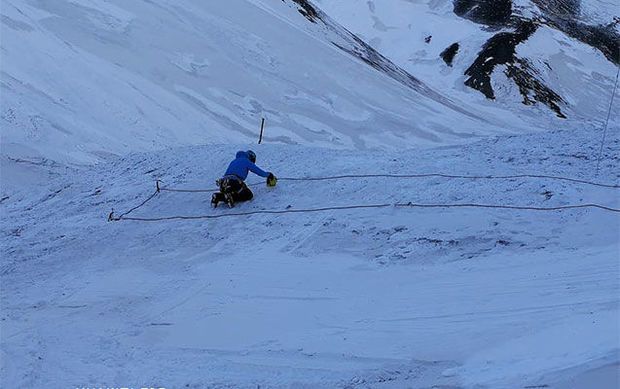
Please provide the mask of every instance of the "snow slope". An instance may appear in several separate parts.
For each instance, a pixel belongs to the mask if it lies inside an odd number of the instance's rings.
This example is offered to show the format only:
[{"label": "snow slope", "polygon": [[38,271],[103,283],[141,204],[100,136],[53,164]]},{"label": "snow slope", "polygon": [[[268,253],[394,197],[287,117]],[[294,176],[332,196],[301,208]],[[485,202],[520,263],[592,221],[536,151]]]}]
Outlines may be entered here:
[{"label": "snow slope", "polygon": [[319,27],[302,16],[292,2],[261,2],[245,0],[230,0],[225,3],[167,0],[154,2],[5,0],[2,7],[2,73],[2,154],[14,157],[26,157],[85,164],[129,152],[187,145],[253,141],[257,139],[260,118],[267,117],[266,140],[287,144],[311,144],[324,147],[357,148],[426,145],[459,142],[478,135],[537,128],[462,104],[448,105],[449,97],[437,98],[402,85],[333,45],[333,41],[343,42],[336,26]]},{"label": "snow slope", "polygon": [[[320,22],[303,17],[295,1],[229,0],[225,1],[7,0],[1,1],[0,232],[0,388],[164,387],[169,388],[567,388],[616,387],[620,356],[619,322],[620,220],[617,213],[591,208],[548,212],[481,208],[397,208],[394,203],[451,204],[475,203],[543,207],[594,203],[618,209],[620,189],[545,178],[492,179],[396,178],[383,177],[313,181],[283,179],[354,174],[552,175],[620,185],[619,98],[615,101],[599,168],[597,158],[602,137],[600,118],[559,120],[547,111],[505,109],[463,90],[446,93],[442,86],[455,82],[448,68],[438,80],[416,66],[409,74],[366,46],[325,13]],[[255,148],[261,166],[282,178],[275,189],[253,177],[254,200],[233,210],[209,208],[210,192],[161,192],[129,215],[142,218],[232,215],[219,218],[154,222],[106,221],[111,210],[117,217],[151,196],[159,179],[166,188],[211,189],[237,149]],[[587,76],[601,86],[576,104],[599,113],[608,76],[595,67]],[[295,210],[388,203],[388,207],[232,216],[233,212]],[[547,50],[550,31],[538,31],[529,50]],[[590,57],[565,62],[566,72],[581,72],[591,64]],[[268,118],[264,144],[255,145],[260,117]],[[364,54],[380,62],[364,61]]]},{"label": "snow slope", "polygon": [[[620,359],[618,338],[620,219],[617,214],[597,209],[546,212],[461,208],[449,209],[381,208],[145,223],[105,221],[111,208],[118,214],[143,201],[154,189],[154,179],[161,179],[167,187],[209,189],[239,145],[190,147],[153,153],[138,153],[92,167],[71,168],[11,162],[37,186],[24,185],[2,200],[2,387],[62,387],[139,386],[211,388],[345,387],[350,388],[511,388],[538,385],[553,388],[594,375],[611,389]],[[320,182],[283,180],[271,190],[254,177],[256,199],[233,210],[209,208],[210,194],[163,192],[130,215],[140,217],[211,215],[266,209],[298,209],[342,205],[406,202],[429,203],[481,203],[543,206],[594,203],[620,208],[618,189],[547,179],[469,180],[436,178],[414,179],[371,178]],[[584,130],[493,138],[469,145],[437,148],[413,153],[380,151],[362,153],[270,144],[258,147],[259,164],[285,178],[363,173],[446,173],[475,175],[535,173],[593,180],[599,141]],[[618,132],[616,126],[609,132],[597,181],[619,185]]]}]

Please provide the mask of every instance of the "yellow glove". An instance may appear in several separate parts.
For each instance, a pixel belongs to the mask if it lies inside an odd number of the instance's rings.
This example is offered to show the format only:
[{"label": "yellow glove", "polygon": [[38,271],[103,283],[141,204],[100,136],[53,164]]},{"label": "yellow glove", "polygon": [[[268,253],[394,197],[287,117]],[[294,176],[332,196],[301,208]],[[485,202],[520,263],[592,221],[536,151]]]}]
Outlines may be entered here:
[{"label": "yellow glove", "polygon": [[277,183],[277,179],[274,175],[270,173],[268,177],[266,182],[268,187],[275,187]]}]

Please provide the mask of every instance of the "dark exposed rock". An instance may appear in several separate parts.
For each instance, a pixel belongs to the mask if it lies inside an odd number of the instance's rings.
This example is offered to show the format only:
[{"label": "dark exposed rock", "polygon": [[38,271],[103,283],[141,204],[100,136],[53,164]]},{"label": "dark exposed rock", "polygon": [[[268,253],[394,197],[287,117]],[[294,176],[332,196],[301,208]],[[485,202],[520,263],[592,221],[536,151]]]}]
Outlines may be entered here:
[{"label": "dark exposed rock", "polygon": [[[534,75],[536,72],[526,59],[517,59],[515,63],[508,64],[505,74],[510,78],[514,80],[519,89],[520,93],[523,97],[523,103],[527,105],[533,105],[536,100],[546,105],[555,112],[558,117],[563,118],[567,118],[562,112],[559,104],[564,102],[561,96],[545,85]],[[533,100],[530,96],[530,92],[534,93]]]},{"label": "dark exposed rock", "polygon": [[547,190],[543,192],[542,191],[541,195],[545,196],[545,200],[549,200],[553,197],[554,193],[548,190]]},{"label": "dark exposed rock", "polygon": [[619,21],[615,21],[607,25],[590,25],[580,20],[581,4],[581,0],[532,0],[542,12],[545,18],[544,23],[563,32],[567,35],[597,49],[603,53],[608,60],[618,65],[620,64],[620,36],[614,27]]},{"label": "dark exposed rock", "polygon": [[[465,85],[481,91],[488,99],[494,99],[495,95],[491,85],[491,74],[497,65],[506,65],[505,75],[516,83],[523,98],[523,104],[532,105],[537,101],[543,103],[553,110],[559,117],[565,117],[559,105],[565,102],[537,76],[535,68],[525,59],[517,58],[515,54],[516,46],[526,41],[536,29],[535,23],[543,24],[563,32],[567,35],[601,51],[607,59],[615,64],[620,66],[620,36],[614,27],[618,20],[608,25],[590,25],[581,21],[581,0],[533,0],[544,16],[541,20],[534,21],[512,16],[512,2],[508,0],[453,0],[454,13],[477,23],[498,27],[514,27],[516,31],[498,33],[486,42],[475,61],[464,73],[468,76]],[[440,54],[447,64],[451,66],[450,56],[452,45]]]},{"label": "dark exposed rock", "polygon": [[573,21],[571,22],[566,22],[566,28],[562,30],[568,35],[601,51],[607,59],[617,65],[620,65],[620,35],[615,30],[613,24],[605,26],[592,26]]},{"label": "dark exposed rock", "polygon": [[536,31],[536,26],[532,23],[524,23],[514,32],[504,32],[496,34],[486,42],[473,64],[464,73],[469,77],[464,84],[482,92],[487,98],[494,99],[495,97],[491,84],[491,74],[497,65],[512,63],[516,61],[515,52],[516,46],[529,38]]},{"label": "dark exposed rock", "polygon": [[574,19],[580,15],[581,7],[581,0],[532,0],[545,14],[549,15],[553,15],[559,18],[569,18]]},{"label": "dark exposed rock", "polygon": [[[300,6],[299,7],[299,12],[310,21],[316,24],[316,20],[320,17],[316,9],[309,3],[305,0],[291,0]],[[281,1],[285,2],[285,0]]]},{"label": "dark exposed rock", "polygon": [[501,25],[507,23],[512,14],[512,0],[454,0],[454,13],[459,16],[473,21],[477,23],[492,25]]},{"label": "dark exposed rock", "polygon": [[451,67],[453,62],[453,60],[456,55],[457,54],[460,47],[458,42],[455,42],[440,53],[441,58],[442,58],[447,65]]},{"label": "dark exposed rock", "polygon": [[473,64],[464,72],[469,78],[464,82],[468,86],[480,91],[489,99],[495,99],[495,94],[491,84],[491,76],[496,66],[501,65],[506,65],[505,75],[516,83],[523,98],[523,104],[532,105],[536,101],[543,103],[553,110],[558,117],[565,118],[565,116],[561,111],[560,104],[564,102],[562,98],[536,77],[536,72],[527,60],[516,57],[516,46],[525,41],[536,31],[537,25],[530,21],[521,21],[514,32],[502,32],[495,35],[486,42]]}]

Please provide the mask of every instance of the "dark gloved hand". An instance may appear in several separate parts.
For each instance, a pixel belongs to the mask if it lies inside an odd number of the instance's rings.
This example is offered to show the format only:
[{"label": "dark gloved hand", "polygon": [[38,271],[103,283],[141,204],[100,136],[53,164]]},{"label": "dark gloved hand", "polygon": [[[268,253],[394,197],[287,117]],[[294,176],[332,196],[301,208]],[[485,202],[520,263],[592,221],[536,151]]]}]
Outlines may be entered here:
[{"label": "dark gloved hand", "polygon": [[269,175],[267,178],[267,186],[271,187],[275,187],[277,183],[277,178],[271,173],[269,173]]}]

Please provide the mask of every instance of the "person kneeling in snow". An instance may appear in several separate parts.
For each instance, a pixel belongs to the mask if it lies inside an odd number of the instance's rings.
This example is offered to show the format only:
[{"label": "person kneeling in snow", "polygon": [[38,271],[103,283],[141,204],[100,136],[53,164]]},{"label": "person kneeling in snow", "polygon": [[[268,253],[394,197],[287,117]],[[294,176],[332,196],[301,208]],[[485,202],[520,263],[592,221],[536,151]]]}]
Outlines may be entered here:
[{"label": "person kneeling in snow", "polygon": [[267,186],[275,186],[277,179],[271,172],[265,172],[256,165],[256,154],[251,150],[246,151],[238,151],[234,160],[230,163],[224,176],[215,182],[219,185],[219,192],[213,194],[211,202],[213,207],[217,207],[218,203],[223,201],[227,203],[229,207],[233,207],[235,203],[253,199],[253,194],[244,181],[247,177],[250,171],[262,177],[267,177]]}]

